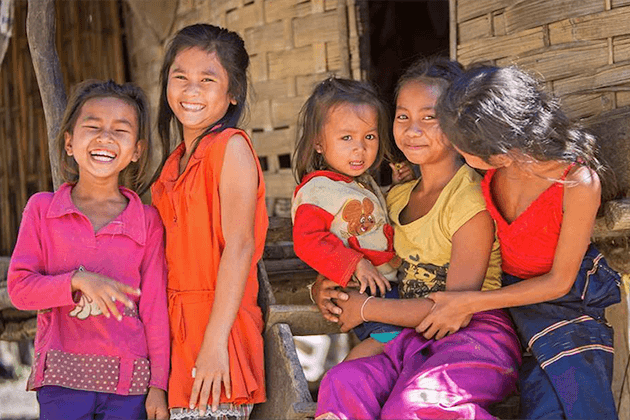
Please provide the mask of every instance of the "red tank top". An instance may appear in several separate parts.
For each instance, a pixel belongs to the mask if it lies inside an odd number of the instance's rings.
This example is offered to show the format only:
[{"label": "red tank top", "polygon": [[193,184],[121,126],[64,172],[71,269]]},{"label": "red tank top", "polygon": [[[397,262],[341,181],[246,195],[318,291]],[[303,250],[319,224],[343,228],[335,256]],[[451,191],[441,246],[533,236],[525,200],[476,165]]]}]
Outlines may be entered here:
[{"label": "red tank top", "polygon": [[522,278],[529,278],[545,274],[551,270],[562,223],[563,213],[563,205],[564,181],[569,171],[576,164],[572,163],[567,167],[559,181],[554,183],[544,191],[511,223],[507,222],[496,206],[492,198],[491,185],[496,169],[488,170],[482,182],[482,189],[488,210],[496,223],[502,258],[502,268],[504,272]]}]

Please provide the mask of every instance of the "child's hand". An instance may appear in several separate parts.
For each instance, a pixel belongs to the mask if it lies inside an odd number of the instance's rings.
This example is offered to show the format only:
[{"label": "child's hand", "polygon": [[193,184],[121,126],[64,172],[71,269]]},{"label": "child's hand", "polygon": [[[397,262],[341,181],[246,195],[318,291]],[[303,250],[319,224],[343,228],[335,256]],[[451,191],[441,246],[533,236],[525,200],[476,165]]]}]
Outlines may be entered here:
[{"label": "child's hand", "polygon": [[396,185],[416,179],[414,173],[410,163],[407,161],[397,163],[389,164],[392,170],[392,185]]},{"label": "child's hand", "polygon": [[355,290],[347,289],[345,291],[348,296],[348,299],[344,301],[337,300],[335,303],[343,310],[339,316],[339,324],[341,332],[348,332],[353,328],[363,323],[363,319],[361,317],[361,308],[368,296],[359,293]]},{"label": "child's hand", "polygon": [[377,286],[383,297],[387,291],[391,290],[391,286],[389,282],[372,264],[369,260],[362,258],[357,265],[354,274],[360,285],[359,291],[362,295],[369,286],[372,296],[376,296]]},{"label": "child's hand", "polygon": [[[311,295],[323,316],[328,321],[338,323],[338,315],[341,314],[341,309],[332,301],[344,300],[348,300],[348,295],[342,290],[338,284],[320,274],[319,273],[317,278],[311,289]],[[350,280],[346,286],[358,288],[360,286],[356,281]]]},{"label": "child's hand", "polygon": [[71,280],[71,291],[80,291],[97,304],[103,314],[108,318],[112,315],[118,320],[122,320],[122,316],[116,306],[116,301],[120,301],[129,308],[134,308],[134,303],[128,298],[126,294],[140,295],[141,291],[102,275],[86,271],[77,270]]},{"label": "child's hand", "polygon": [[167,406],[166,392],[160,388],[150,387],[146,399],[145,406],[147,414],[149,420],[167,420],[170,418]]},{"label": "child's hand", "polygon": [[473,313],[467,310],[467,300],[469,296],[466,291],[452,291],[450,292],[438,292],[427,294],[427,299],[433,300],[434,304],[430,312],[416,328],[416,331],[427,339],[434,338],[438,340],[467,326],[472,318]]},{"label": "child's hand", "polygon": [[227,346],[214,341],[210,344],[203,344],[197,357],[194,370],[194,376],[195,380],[193,384],[189,405],[189,409],[194,409],[197,404],[201,417],[205,414],[210,397],[212,395],[212,412],[217,411],[221,392],[222,382],[225,388],[225,394],[228,399],[231,398],[231,386],[229,368],[229,356]]}]

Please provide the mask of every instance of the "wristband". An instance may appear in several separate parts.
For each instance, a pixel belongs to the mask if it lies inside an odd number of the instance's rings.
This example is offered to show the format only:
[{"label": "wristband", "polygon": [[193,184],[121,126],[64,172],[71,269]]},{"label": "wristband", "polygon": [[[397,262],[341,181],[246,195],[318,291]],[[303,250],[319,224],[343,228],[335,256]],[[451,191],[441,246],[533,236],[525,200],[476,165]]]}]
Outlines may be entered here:
[{"label": "wristband", "polygon": [[364,309],[368,301],[372,298],[374,298],[374,296],[368,296],[366,300],[363,303],[361,307],[360,314],[363,321],[364,322],[370,322],[365,318],[364,313]]},{"label": "wristband", "polygon": [[314,286],[315,282],[311,283],[306,286],[309,292],[309,296],[312,303],[315,304],[317,304],[316,303],[313,297],[312,292],[312,287]]}]

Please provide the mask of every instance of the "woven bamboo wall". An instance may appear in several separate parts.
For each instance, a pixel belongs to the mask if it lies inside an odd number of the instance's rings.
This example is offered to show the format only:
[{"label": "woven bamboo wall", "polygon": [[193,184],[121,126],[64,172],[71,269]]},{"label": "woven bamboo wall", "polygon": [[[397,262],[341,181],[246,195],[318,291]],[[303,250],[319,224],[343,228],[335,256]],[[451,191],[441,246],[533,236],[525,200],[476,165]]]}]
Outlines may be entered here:
[{"label": "woven bamboo wall", "polygon": [[[451,0],[451,56],[466,64],[478,61],[490,61],[498,65],[516,64],[531,71],[545,80],[548,89],[560,97],[564,108],[573,117],[580,120],[597,134],[605,157],[616,175],[618,187],[608,195],[630,198],[630,0]],[[615,328],[615,366],[613,390],[619,402],[620,420],[630,420],[630,379],[628,375],[628,307],[626,302],[609,308],[607,315]],[[626,239],[619,239],[608,244],[607,258],[619,269],[628,272],[630,258]]]},{"label": "woven bamboo wall", "polygon": [[[287,214],[291,194],[295,186],[291,171],[290,157],[295,143],[297,114],[316,83],[331,74],[347,77],[360,78],[358,21],[353,0],[180,0],[175,13],[175,23],[168,36],[187,25],[200,22],[207,22],[236,31],[244,38],[251,61],[250,73],[254,95],[250,101],[250,116],[245,125],[263,164],[269,210],[275,214]],[[134,78],[147,90],[156,103],[158,94],[157,74],[167,37],[155,36],[134,24],[132,29],[145,44],[148,36],[160,43],[161,54],[157,56],[144,53],[140,45],[135,43],[136,36],[132,35],[129,48],[132,62],[142,64],[133,68]],[[150,25],[155,20],[153,11],[140,10],[141,2],[132,0],[130,4],[135,13],[134,18]],[[145,74],[139,74],[138,70],[143,70]]]},{"label": "woven bamboo wall", "polygon": [[[28,46],[25,27],[27,8],[27,1],[16,1],[15,8],[13,35],[0,71],[0,255],[10,255],[17,233],[22,212],[27,200],[34,192],[52,190],[46,128],[41,100]],[[58,0],[56,4],[57,18],[57,42],[66,88],[85,78],[111,78],[121,82],[125,80],[121,30],[118,25],[120,1],[70,1]]]},{"label": "woven bamboo wall", "polygon": [[464,64],[488,59],[499,65],[515,63],[539,73],[543,76],[551,90],[563,99],[563,103],[574,117],[582,118],[595,116],[610,110],[630,105],[630,0],[530,0],[526,1],[504,0],[451,0],[456,6],[454,10],[456,49],[450,52]]}]

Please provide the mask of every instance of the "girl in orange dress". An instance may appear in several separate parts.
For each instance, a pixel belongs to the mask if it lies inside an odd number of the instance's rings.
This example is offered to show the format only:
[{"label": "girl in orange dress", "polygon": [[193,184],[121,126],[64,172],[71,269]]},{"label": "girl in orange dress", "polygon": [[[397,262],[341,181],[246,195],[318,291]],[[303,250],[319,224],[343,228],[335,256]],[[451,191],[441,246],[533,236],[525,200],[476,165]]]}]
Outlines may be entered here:
[{"label": "girl in orange dress", "polygon": [[243,41],[236,33],[207,24],[197,24],[182,29],[169,44],[161,71],[161,91],[158,128],[166,151],[169,147],[172,127],[179,135],[180,144],[165,161],[161,174],[152,187],[152,197],[165,225],[168,272],[168,304],[171,334],[171,370],[168,389],[168,402],[172,419],[231,417],[247,419],[254,404],[265,401],[262,327],[262,313],[257,304],[258,287],[256,265],[262,255],[268,222],[264,198],[265,192],[262,172],[250,140],[245,132],[236,128],[244,108],[247,92],[246,72],[249,60]]}]

